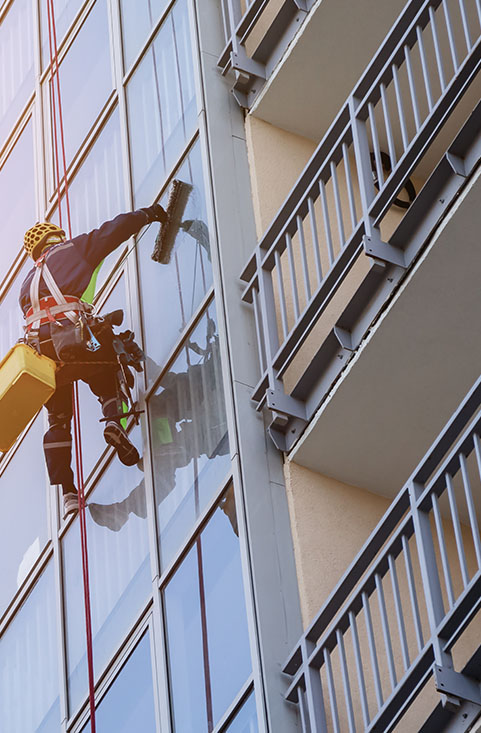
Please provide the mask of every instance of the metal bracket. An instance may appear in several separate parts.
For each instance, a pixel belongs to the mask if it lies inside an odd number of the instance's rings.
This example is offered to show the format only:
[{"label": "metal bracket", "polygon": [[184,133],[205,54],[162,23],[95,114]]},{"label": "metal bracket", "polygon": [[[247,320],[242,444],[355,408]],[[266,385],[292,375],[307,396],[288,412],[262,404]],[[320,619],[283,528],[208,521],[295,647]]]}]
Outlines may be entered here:
[{"label": "metal bracket", "polygon": [[232,70],[250,78],[259,78],[265,80],[266,78],[266,71],[264,65],[250,58],[245,52],[242,47],[239,47],[239,51],[237,52],[232,51],[230,55],[230,64]]},{"label": "metal bracket", "polygon": [[481,691],[480,684],[475,680],[461,673],[456,672],[452,669],[434,664],[434,672],[435,684],[437,691],[445,695],[453,702],[452,698],[456,698],[459,700],[465,700],[481,706]]},{"label": "metal bracket", "polygon": [[287,416],[306,420],[306,412],[304,403],[278,390],[268,389],[266,392],[266,404],[268,408],[275,413],[280,413]]},{"label": "metal bracket", "polygon": [[446,159],[451,167],[455,174],[461,177],[466,178],[465,162],[464,159],[449,152],[446,152]]},{"label": "metal bracket", "polygon": [[405,269],[406,267],[405,259],[403,251],[394,246],[382,241],[376,237],[375,238],[365,235],[363,237],[363,247],[366,254],[378,260],[399,266]]},{"label": "metal bracket", "polygon": [[355,350],[352,339],[352,333],[349,331],[338,326],[334,326],[333,329],[334,334],[342,348],[346,349],[346,350],[351,352]]}]

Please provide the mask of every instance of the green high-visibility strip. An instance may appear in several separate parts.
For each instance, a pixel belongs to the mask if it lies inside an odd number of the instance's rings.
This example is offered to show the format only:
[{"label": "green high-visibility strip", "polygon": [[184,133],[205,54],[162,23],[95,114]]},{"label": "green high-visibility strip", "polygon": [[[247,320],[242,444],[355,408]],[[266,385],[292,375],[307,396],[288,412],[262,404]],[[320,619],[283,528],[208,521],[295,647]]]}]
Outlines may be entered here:
[{"label": "green high-visibility strip", "polygon": [[86,289],[82,295],[81,300],[87,303],[92,304],[94,299],[99,271],[103,263],[103,259],[102,261],[96,268]]}]

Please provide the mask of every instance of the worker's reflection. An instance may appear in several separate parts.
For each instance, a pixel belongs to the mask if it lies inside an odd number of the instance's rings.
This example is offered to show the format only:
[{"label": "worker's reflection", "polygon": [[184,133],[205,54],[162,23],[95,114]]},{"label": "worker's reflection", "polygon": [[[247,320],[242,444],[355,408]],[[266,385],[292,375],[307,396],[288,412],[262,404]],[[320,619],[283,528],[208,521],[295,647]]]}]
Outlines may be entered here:
[{"label": "worker's reflection", "polygon": [[[159,506],[175,487],[177,470],[194,463],[194,473],[197,474],[197,462],[204,456],[211,460],[228,454],[229,447],[221,381],[219,343],[215,322],[209,318],[207,324],[206,342],[204,347],[192,341],[186,345],[186,365],[184,371],[167,373],[164,377],[158,392],[148,401],[152,435],[152,455],[156,492],[156,500]],[[92,502],[88,505],[93,521],[114,531],[119,531],[132,513],[145,519],[147,512],[143,479],[122,501],[105,505]],[[234,532],[238,534],[234,501],[225,496],[220,507],[229,518]],[[196,363],[192,363],[194,356],[202,358]]]}]

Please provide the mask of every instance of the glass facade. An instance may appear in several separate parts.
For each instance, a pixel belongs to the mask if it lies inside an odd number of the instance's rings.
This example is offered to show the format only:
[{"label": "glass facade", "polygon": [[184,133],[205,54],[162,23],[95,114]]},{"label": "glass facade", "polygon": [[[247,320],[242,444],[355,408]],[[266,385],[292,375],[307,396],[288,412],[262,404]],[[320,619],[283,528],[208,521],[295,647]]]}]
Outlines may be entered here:
[{"label": "glass facade", "polygon": [[[139,425],[127,425],[142,457],[137,466],[124,467],[103,440],[100,406],[86,385],[80,382],[81,422],[86,493],[93,646],[98,730],[162,732],[166,721],[177,732],[257,731],[251,658],[241,556],[243,539],[237,519],[222,372],[217,296],[211,254],[215,244],[208,162],[198,121],[196,89],[197,42],[192,2],[157,0],[55,0],[72,235],[92,230],[119,213],[160,201],[166,206],[171,179],[179,178],[191,189],[168,264],[151,261],[158,224],[147,227],[104,260],[85,295],[102,314],[120,308],[125,312],[121,330],[134,327],[147,356],[144,374],[136,377],[135,392],[142,409]],[[18,733],[90,731],[79,519],[62,520],[58,487],[49,487],[41,443],[46,421],[42,411],[0,461],[1,586],[0,591],[0,730]],[[22,256],[22,233],[38,219],[67,223],[66,197],[62,190],[58,207],[46,1],[13,0],[0,16],[0,212],[4,244],[0,254],[0,337],[2,357],[23,333],[18,293],[30,265]]]}]

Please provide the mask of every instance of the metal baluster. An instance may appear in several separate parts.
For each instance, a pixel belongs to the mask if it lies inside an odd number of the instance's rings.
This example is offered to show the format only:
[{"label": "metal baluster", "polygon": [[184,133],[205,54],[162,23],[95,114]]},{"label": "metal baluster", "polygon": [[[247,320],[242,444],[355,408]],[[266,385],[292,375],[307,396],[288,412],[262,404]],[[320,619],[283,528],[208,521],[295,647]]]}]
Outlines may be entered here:
[{"label": "metal baluster", "polygon": [[470,481],[467,467],[466,458],[463,454],[460,454],[460,464],[469,518],[470,522],[478,568],[481,569],[481,544],[479,530]]},{"label": "metal baluster", "polygon": [[380,84],[381,99],[387,137],[389,153],[390,157],[393,170],[397,162],[397,159],[392,131],[389,109],[386,93],[386,89],[384,84]]},{"label": "metal baluster", "polygon": [[403,151],[405,151],[409,145],[409,141],[405,119],[404,109],[400,87],[398,69],[394,63],[392,66],[392,70],[394,86],[398,111],[398,116],[400,124],[403,146]]},{"label": "metal baluster", "polygon": [[324,181],[321,179],[319,183],[320,192],[324,223],[328,253],[330,265],[333,265],[334,257],[330,223],[326,193]]},{"label": "metal baluster", "polygon": [[454,606],[454,595],[448,556],[447,553],[444,533],[437,495],[433,492],[431,499],[438,538],[438,543],[440,550],[441,560],[442,564],[449,607]]},{"label": "metal baluster", "polygon": [[351,733],[355,733],[356,728],[354,714],[347,663],[345,652],[344,640],[341,632],[338,628],[336,631],[336,636],[340,655],[342,679],[343,679],[344,694],[349,725],[349,729]]},{"label": "metal baluster", "polygon": [[364,724],[365,727],[368,727],[370,721],[368,704],[362,660],[358,633],[356,619],[354,613],[350,610],[349,615],[350,626],[353,639],[353,644],[356,666],[359,691]]},{"label": "metal baluster", "polygon": [[424,43],[422,37],[422,30],[420,26],[416,26],[416,31],[421,62],[424,82],[429,111],[430,113],[433,107],[433,101],[430,81],[429,74],[424,46]]},{"label": "metal baluster", "polygon": [[259,361],[261,367],[261,371],[264,372],[266,365],[265,347],[262,329],[262,322],[259,308],[258,291],[255,285],[252,290],[253,303],[254,309],[256,332]]},{"label": "metal baluster", "polygon": [[353,231],[357,225],[357,218],[354,194],[352,183],[352,178],[350,165],[348,148],[346,143],[342,144],[343,157],[346,181],[350,211],[351,221]]},{"label": "metal baluster", "polygon": [[280,306],[284,341],[286,339],[289,331],[288,326],[286,303],[284,285],[282,272],[281,259],[277,249],[274,253],[275,267],[277,276]]},{"label": "metal baluster", "polygon": [[310,733],[327,733],[327,725],[325,711],[324,698],[320,670],[310,665],[309,660],[310,653],[315,645],[304,637],[301,642],[302,662],[304,670],[305,691],[310,729]]},{"label": "metal baluster", "polygon": [[376,647],[368,596],[366,593],[362,593],[362,599],[365,616],[366,626],[373,674],[378,710],[383,706],[383,696]]},{"label": "metal baluster", "polygon": [[417,97],[411,60],[410,54],[411,52],[409,47],[405,44],[404,49],[410,94],[412,105],[414,117],[416,132],[418,132],[420,125],[420,118],[418,102]]},{"label": "metal baluster", "polygon": [[324,647],[323,653],[326,670],[326,672],[331,710],[331,715],[334,733],[340,733],[340,729],[338,711],[334,682],[333,678],[331,661],[329,651]]},{"label": "metal baluster", "polygon": [[437,30],[437,24],[434,11],[432,7],[429,7],[429,14],[431,27],[431,31],[434,45],[436,61],[437,65],[439,78],[441,87],[441,91],[444,92],[446,87],[442,57]]},{"label": "metal baluster", "polygon": [[449,473],[445,474],[446,485],[448,496],[456,543],[463,582],[465,588],[469,582],[469,578],[462,536],[454,490],[452,483],[452,478]]},{"label": "metal baluster", "polygon": [[308,723],[308,720],[306,712],[306,708],[305,691],[299,685],[298,690],[298,696],[300,716],[301,719],[302,733],[310,733],[310,727]]},{"label": "metal baluster", "polygon": [[402,537],[402,541],[406,571],[412,611],[415,628],[416,637],[418,646],[418,651],[421,651],[424,646],[423,636],[416,590],[412,565],[411,555],[408,540],[404,534]]},{"label": "metal baluster", "polygon": [[469,25],[467,18],[466,11],[464,3],[464,0],[458,0],[462,21],[466,44],[468,54],[471,50],[472,46],[472,42],[470,34]]},{"label": "metal baluster", "polygon": [[317,279],[317,284],[320,285],[323,279],[320,253],[319,238],[318,240],[317,226],[313,201],[309,196],[308,198],[308,206],[310,223],[313,245]]},{"label": "metal baluster", "polygon": [[381,618],[381,622],[385,644],[388,666],[392,689],[394,689],[397,683],[394,659],[388,620],[387,612],[382,584],[382,578],[377,572],[374,577],[378,596],[378,601]]},{"label": "metal baluster", "polygon": [[443,8],[444,12],[447,31],[450,49],[453,64],[454,72],[456,72],[459,66],[456,47],[453,32],[449,9],[447,2],[445,1],[443,4]]},{"label": "metal baluster", "polygon": [[287,232],[285,237],[288,259],[291,283],[291,287],[293,299],[294,312],[296,322],[299,317],[300,313],[298,293],[297,286],[297,281],[291,236]]},{"label": "metal baluster", "polygon": [[303,222],[301,216],[297,214],[296,220],[298,229],[300,246],[301,254],[301,258],[303,273],[305,293],[306,297],[306,302],[310,302],[309,301],[311,297],[311,292],[309,278],[309,273],[307,260],[306,247],[303,226]]},{"label": "metal baluster", "polygon": [[478,17],[480,25],[481,25],[481,0],[476,0],[476,6],[478,14]]},{"label": "metal baluster", "polygon": [[390,570],[397,620],[403,660],[405,671],[407,671],[410,665],[409,653],[405,627],[401,598],[400,596],[398,580],[394,557],[390,553],[388,556],[388,562]]},{"label": "metal baluster", "polygon": [[339,238],[340,248],[342,250],[345,244],[345,237],[343,220],[341,203],[339,189],[336,166],[332,160],[330,164],[331,177],[333,185],[335,204]]},{"label": "metal baluster", "polygon": [[372,103],[368,103],[369,122],[370,122],[373,147],[378,184],[380,190],[384,184],[384,178],[381,158],[380,153],[380,149],[378,136],[374,110]]}]

